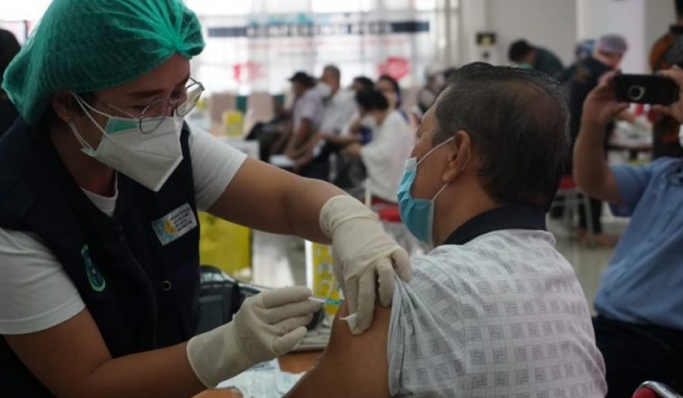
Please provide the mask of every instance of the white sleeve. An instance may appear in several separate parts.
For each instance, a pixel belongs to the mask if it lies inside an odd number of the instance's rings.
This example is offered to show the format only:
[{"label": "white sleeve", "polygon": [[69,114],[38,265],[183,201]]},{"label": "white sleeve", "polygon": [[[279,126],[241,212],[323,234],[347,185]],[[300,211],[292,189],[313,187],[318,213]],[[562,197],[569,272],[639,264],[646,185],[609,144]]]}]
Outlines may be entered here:
[{"label": "white sleeve", "polygon": [[0,335],[11,335],[33,333],[61,324],[81,312],[86,307],[76,288],[52,252],[36,238],[23,232],[0,229],[0,290]]},{"label": "white sleeve", "polygon": [[348,121],[345,125],[340,132],[340,136],[342,137],[346,137],[351,136],[351,127],[356,120],[361,116],[356,108]]},{"label": "white sleeve", "polygon": [[196,201],[199,210],[208,210],[222,194],[230,183],[246,159],[247,155],[215,137],[209,133],[192,126],[192,132],[189,143],[192,162]]},{"label": "white sleeve", "polygon": [[322,101],[318,100],[318,98],[313,96],[305,95],[300,100],[300,115],[302,119],[308,119],[314,122],[319,116],[322,111]]}]

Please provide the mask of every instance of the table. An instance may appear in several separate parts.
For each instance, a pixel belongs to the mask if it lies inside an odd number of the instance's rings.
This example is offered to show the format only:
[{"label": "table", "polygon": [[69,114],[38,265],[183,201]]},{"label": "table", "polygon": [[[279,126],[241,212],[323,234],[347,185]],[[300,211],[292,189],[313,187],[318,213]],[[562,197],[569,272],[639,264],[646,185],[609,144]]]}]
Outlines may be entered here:
[{"label": "table", "polygon": [[[282,356],[278,359],[281,369],[286,372],[295,373],[299,373],[304,372],[312,368],[322,353],[322,351],[313,351],[309,352],[292,353]],[[209,390],[195,396],[194,398],[243,398],[242,394],[237,390],[233,389],[229,389],[225,390]]]}]

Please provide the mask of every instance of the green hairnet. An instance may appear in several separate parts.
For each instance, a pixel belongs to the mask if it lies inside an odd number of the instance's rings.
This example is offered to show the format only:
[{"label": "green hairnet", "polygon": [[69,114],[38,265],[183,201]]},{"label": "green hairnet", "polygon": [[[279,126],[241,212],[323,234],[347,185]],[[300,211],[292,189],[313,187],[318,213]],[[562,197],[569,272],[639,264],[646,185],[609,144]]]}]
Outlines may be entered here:
[{"label": "green hairnet", "polygon": [[6,70],[3,87],[28,124],[35,126],[39,123],[52,95],[58,91],[67,89],[79,93],[93,92],[110,88],[129,82],[157,68],[177,52],[188,59],[200,53],[204,46],[200,24],[195,14],[184,5],[181,0],[53,0],[34,32],[20,52]]}]

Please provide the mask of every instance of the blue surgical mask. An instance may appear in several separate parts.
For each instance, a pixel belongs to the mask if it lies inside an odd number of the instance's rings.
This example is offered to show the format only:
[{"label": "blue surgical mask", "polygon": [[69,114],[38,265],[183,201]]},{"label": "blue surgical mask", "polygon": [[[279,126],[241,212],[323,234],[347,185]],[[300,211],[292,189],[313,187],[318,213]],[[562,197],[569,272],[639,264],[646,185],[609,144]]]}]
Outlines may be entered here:
[{"label": "blue surgical mask", "polygon": [[451,138],[432,149],[418,162],[415,157],[408,159],[406,163],[404,173],[397,194],[401,219],[404,224],[407,228],[418,240],[431,245],[433,244],[432,236],[433,230],[434,206],[434,202],[447,186],[446,183],[431,200],[413,198],[411,195],[412,186],[416,177],[417,166],[436,150],[453,140],[453,138]]}]

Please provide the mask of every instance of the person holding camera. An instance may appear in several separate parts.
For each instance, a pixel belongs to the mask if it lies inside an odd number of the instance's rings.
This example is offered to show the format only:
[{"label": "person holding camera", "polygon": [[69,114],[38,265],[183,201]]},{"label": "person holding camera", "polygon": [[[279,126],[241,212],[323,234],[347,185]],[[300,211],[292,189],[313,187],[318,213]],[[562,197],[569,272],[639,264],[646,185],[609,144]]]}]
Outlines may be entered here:
[{"label": "person holding camera", "polygon": [[[629,105],[617,99],[615,77],[619,71],[605,73],[597,87],[586,98],[579,132],[573,155],[574,175],[580,187],[591,196],[610,203],[614,215],[631,217],[631,222],[625,231],[603,276],[594,305],[598,315],[593,320],[597,344],[605,359],[609,392],[608,397],[630,397],[642,381],[655,380],[666,383],[679,390],[683,388],[683,281],[683,252],[680,245],[683,240],[683,211],[679,209],[680,199],[683,194],[683,162],[682,158],[662,157],[649,164],[638,166],[627,165],[609,166],[604,156],[606,128],[618,114],[624,111]],[[679,124],[683,123],[683,104],[680,100],[669,107],[654,107],[661,112],[677,119]],[[678,68],[662,73],[683,87],[683,70]]]}]

